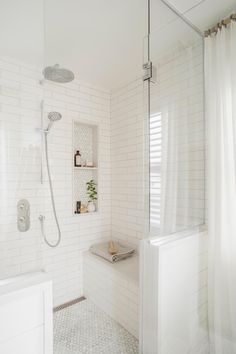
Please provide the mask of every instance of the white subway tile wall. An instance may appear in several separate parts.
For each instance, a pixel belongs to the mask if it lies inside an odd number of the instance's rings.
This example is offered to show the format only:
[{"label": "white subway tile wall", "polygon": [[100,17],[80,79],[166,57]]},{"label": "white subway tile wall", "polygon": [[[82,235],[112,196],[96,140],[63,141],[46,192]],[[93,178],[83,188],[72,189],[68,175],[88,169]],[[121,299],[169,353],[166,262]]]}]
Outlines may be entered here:
[{"label": "white subway tile wall", "polygon": [[137,255],[118,263],[112,264],[86,252],[84,256],[84,295],[89,299],[126,329],[137,338],[139,334],[139,284],[138,277],[139,273],[138,266],[139,261]]},{"label": "white subway tile wall", "polygon": [[[46,82],[38,84],[42,78],[41,69],[15,62],[9,59],[0,59],[0,155],[1,159],[0,182],[1,203],[0,218],[0,278],[41,268],[49,272],[54,282],[54,301],[57,305],[83,295],[82,254],[93,242],[113,238],[136,246],[147,235],[148,225],[148,174],[147,143],[148,116],[146,110],[146,86],[140,78],[113,92],[76,81],[63,85]],[[72,176],[73,162],[72,132],[73,120],[99,124],[99,212],[93,215],[73,216]],[[189,214],[200,221],[204,218],[204,122],[202,112],[201,91],[202,85],[201,58],[201,48],[195,47],[193,64],[196,70],[192,94],[186,100],[191,103],[192,110],[187,130],[192,129],[188,138],[191,143],[191,149],[189,155],[194,178],[190,179],[190,193],[193,206]],[[56,249],[52,249],[45,245],[42,238],[38,217],[41,213],[46,216],[46,230],[51,242],[55,242],[58,235],[53,217],[45,165],[45,156],[41,157],[42,145],[40,103],[43,98],[45,103],[44,126],[48,123],[47,111],[59,111],[62,115],[63,119],[55,123],[49,135],[49,151],[56,204],[62,232],[62,244]],[[184,61],[174,65],[170,58],[166,57],[158,66],[159,75],[157,84],[152,86],[154,100],[151,105],[155,113],[160,111],[160,107],[165,101],[165,94],[170,90],[174,97],[177,82],[173,83],[173,77],[179,78],[184,71]],[[18,233],[16,226],[16,203],[21,198],[29,199],[31,207],[31,229],[25,233]],[[186,211],[185,204],[181,207],[183,199],[179,198],[179,220],[185,222],[183,215]],[[40,184],[41,160],[44,160],[44,185]],[[180,147],[184,159],[185,145]],[[186,185],[180,186],[184,192]]]},{"label": "white subway tile wall", "polygon": [[118,240],[137,246],[140,240],[147,236],[148,222],[148,192],[147,188],[148,172],[147,166],[148,164],[146,144],[147,144],[147,133],[148,116],[145,109],[146,103],[147,88],[145,83],[140,79],[138,79],[113,92],[111,98],[111,164],[112,186],[112,237]]},{"label": "white subway tile wall", "polygon": [[[109,238],[111,230],[110,131],[110,92],[104,89],[81,83],[76,80],[68,84],[38,83],[42,78],[41,69],[22,64],[9,59],[2,58],[0,62],[0,156],[1,160],[0,179],[1,206],[0,215],[0,274],[1,278],[42,268],[52,277],[54,286],[54,304],[57,305],[83,295],[82,262],[82,252],[88,249],[91,243]],[[73,166],[72,129],[72,120],[81,120],[85,122],[93,122],[99,125],[99,213],[91,215],[73,216],[72,193],[72,170]],[[62,240],[57,249],[51,249],[43,241],[38,218],[41,213],[46,216],[45,226],[48,237],[53,244],[57,238],[57,232],[55,222],[53,217],[44,157],[43,186],[40,182],[42,145],[40,103],[43,98],[45,103],[44,126],[48,125],[47,112],[52,111],[59,111],[62,115],[62,120],[55,123],[48,137],[49,141],[49,153],[55,197],[56,207],[62,232]],[[16,221],[17,216],[16,205],[20,198],[28,199],[31,207],[31,225],[30,230],[24,233],[18,232]]]}]

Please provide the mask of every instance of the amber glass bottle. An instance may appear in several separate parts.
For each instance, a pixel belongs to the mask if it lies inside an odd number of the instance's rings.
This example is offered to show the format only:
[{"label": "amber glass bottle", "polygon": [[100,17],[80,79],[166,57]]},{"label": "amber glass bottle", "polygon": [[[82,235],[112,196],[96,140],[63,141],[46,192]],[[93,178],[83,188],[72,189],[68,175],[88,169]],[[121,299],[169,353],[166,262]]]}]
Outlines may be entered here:
[{"label": "amber glass bottle", "polygon": [[74,156],[74,166],[79,167],[81,167],[82,166],[81,161],[81,155],[79,151],[78,150]]}]

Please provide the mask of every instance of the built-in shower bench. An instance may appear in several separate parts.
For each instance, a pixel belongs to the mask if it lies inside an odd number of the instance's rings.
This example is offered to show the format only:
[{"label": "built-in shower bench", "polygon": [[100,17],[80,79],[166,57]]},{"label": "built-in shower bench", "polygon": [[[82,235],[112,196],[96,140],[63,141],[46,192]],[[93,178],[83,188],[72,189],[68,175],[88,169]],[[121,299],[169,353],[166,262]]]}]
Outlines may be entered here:
[{"label": "built-in shower bench", "polygon": [[89,252],[84,252],[84,295],[92,301],[112,318],[118,322],[138,339],[139,317],[139,263],[137,255],[122,261],[112,264],[98,256],[94,255]]}]

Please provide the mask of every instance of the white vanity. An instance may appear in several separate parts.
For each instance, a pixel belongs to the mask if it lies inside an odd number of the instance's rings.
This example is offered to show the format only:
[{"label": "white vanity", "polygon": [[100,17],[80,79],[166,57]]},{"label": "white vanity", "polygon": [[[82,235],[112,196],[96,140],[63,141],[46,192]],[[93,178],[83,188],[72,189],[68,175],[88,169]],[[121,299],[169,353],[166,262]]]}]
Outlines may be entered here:
[{"label": "white vanity", "polygon": [[52,304],[52,283],[44,272],[33,272],[11,278],[0,280],[0,353],[9,354],[53,354],[53,337]]}]

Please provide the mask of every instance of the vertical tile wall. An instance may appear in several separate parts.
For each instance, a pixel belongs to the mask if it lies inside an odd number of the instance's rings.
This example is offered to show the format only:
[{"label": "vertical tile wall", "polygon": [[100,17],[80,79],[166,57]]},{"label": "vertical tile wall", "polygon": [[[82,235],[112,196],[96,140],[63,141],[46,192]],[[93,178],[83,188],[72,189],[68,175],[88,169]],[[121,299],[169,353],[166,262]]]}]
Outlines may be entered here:
[{"label": "vertical tile wall", "polygon": [[[153,63],[157,70],[156,84],[151,83],[151,113],[153,121],[158,120],[162,126],[161,136],[158,142],[162,147],[155,147],[161,157],[158,173],[159,203],[156,210],[150,210],[155,219],[161,220],[162,226],[150,228],[154,235],[172,233],[196,225],[204,223],[204,191],[205,187],[204,176],[205,163],[204,152],[205,148],[203,86],[203,50],[201,41],[197,41],[185,47],[179,45],[157,58],[153,58]],[[147,228],[148,215],[144,212],[148,210],[145,189],[148,172],[145,162],[147,160],[145,135],[147,126],[147,115],[144,110],[145,88],[141,78],[112,93],[111,106],[111,146],[112,200],[112,237],[137,245],[139,240],[145,237]]]},{"label": "vertical tile wall", "polygon": [[[82,295],[83,291],[82,268],[82,252],[88,249],[91,243],[110,237],[111,212],[110,189],[110,94],[107,90],[101,89],[76,81],[63,85],[47,83],[40,85],[38,81],[42,78],[41,69],[32,67],[6,59],[0,59],[0,66],[0,168],[0,192],[1,198],[0,221],[0,274],[1,278],[41,268],[45,269],[54,280],[54,304],[59,304]],[[72,212],[72,163],[73,159],[72,140],[72,122],[75,119],[99,124],[99,160],[100,211],[95,215],[74,216]],[[59,111],[62,115],[62,120],[56,122],[48,137],[49,143],[49,151],[56,206],[62,231],[62,240],[60,246],[55,249],[46,246],[42,239],[38,217],[41,213],[46,216],[45,229],[51,242],[55,242],[57,235],[51,205],[47,177],[44,163],[44,185],[40,184],[41,160],[41,132],[40,103],[43,98],[45,103],[45,110],[44,125],[48,123],[46,115],[48,111]],[[18,232],[16,226],[16,204],[21,197],[29,200],[31,207],[31,227],[29,231],[24,233]]]},{"label": "vertical tile wall", "polygon": [[112,234],[113,238],[130,243],[135,246],[139,244],[139,240],[147,236],[148,216],[148,195],[147,184],[148,174],[147,165],[148,163],[146,146],[147,142],[147,133],[148,116],[145,110],[146,94],[147,96],[146,87],[142,79],[138,79],[113,92],[111,96],[111,165],[112,187]]},{"label": "vertical tile wall", "polygon": [[[1,59],[0,64],[0,132],[1,136],[0,151],[1,162],[0,179],[1,206],[0,217],[0,276],[3,277],[40,268],[46,269],[54,280],[55,304],[60,304],[83,294],[82,265],[82,252],[87,249],[92,242],[109,238],[111,233],[114,238],[136,245],[146,236],[148,223],[147,186],[147,153],[146,149],[147,117],[144,107],[146,92],[142,80],[138,79],[115,91],[110,95],[109,91],[75,81],[69,84],[61,85],[45,83],[40,85],[41,69],[35,68],[9,60]],[[99,124],[99,175],[100,209],[97,215],[72,216],[72,207],[72,122],[75,118],[84,122]],[[44,169],[44,185],[40,183],[41,162],[40,103],[43,98],[45,103],[45,126],[47,121],[46,112],[57,110],[63,115],[62,121],[56,122],[49,136],[49,149],[56,203],[63,236],[61,245],[56,249],[51,249],[43,243],[38,216],[43,213],[46,217],[46,230],[52,242],[56,240],[56,231],[52,213],[46,173]],[[166,57],[163,61],[159,85],[152,87],[156,103],[153,107],[159,112],[159,102],[163,92],[175,92],[176,86],[172,85],[174,73],[179,77],[184,69],[184,63],[173,66],[173,62]],[[194,181],[191,191],[196,207],[196,215],[201,219],[204,208],[204,180],[203,176],[204,160],[203,156],[204,144],[203,140],[199,140],[193,153],[197,161],[192,163],[199,171],[198,181]],[[16,228],[16,203],[21,198],[29,199],[31,206],[31,230],[25,233],[19,233]],[[201,62],[200,49],[196,47],[195,65],[200,69],[196,78],[196,85],[188,99],[196,110],[197,106],[194,100],[199,100],[201,81]],[[188,129],[193,129],[192,136],[204,138],[202,112],[198,110],[193,115]]]}]

